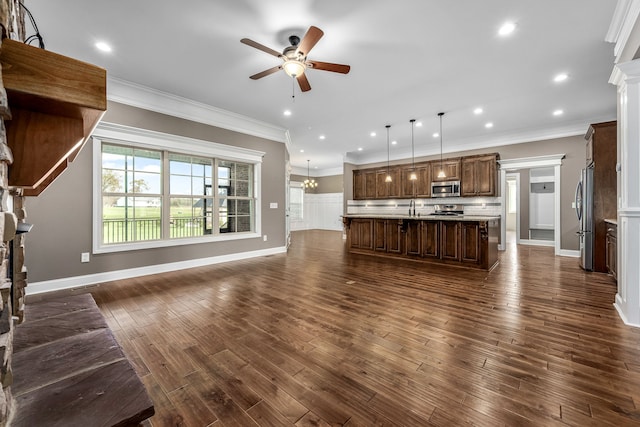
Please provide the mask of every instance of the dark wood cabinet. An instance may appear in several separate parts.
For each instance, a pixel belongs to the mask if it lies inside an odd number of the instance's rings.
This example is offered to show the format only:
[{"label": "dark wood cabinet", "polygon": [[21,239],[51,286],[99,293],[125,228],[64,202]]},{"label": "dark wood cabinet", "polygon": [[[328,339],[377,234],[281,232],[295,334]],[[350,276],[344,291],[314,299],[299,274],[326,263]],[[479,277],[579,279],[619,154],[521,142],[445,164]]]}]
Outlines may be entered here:
[{"label": "dark wood cabinet", "polygon": [[461,261],[464,263],[479,263],[481,259],[481,247],[480,222],[461,222]]},{"label": "dark wood cabinet", "polygon": [[383,219],[374,219],[373,222],[373,249],[376,251],[386,252],[387,248],[386,243],[387,238],[386,233],[387,225],[387,221]]},{"label": "dark wood cabinet", "polygon": [[443,264],[443,263],[489,270],[498,263],[499,219],[477,220],[459,220],[455,219],[441,220],[422,218],[418,219],[396,218],[355,218],[345,217],[344,221],[348,237],[348,246],[350,252],[409,258],[418,261]]},{"label": "dark wood cabinet", "polygon": [[461,253],[460,248],[460,233],[461,223],[457,221],[441,221],[441,258],[444,260],[460,261],[460,257]]},{"label": "dark wood cabinet", "polygon": [[[431,197],[431,163],[421,163],[415,164],[415,167],[407,166],[403,166],[401,169],[401,197],[408,198],[418,197],[425,198]],[[411,173],[415,171],[417,179],[413,181],[410,179]]]},{"label": "dark wood cabinet", "polygon": [[[431,181],[444,181],[461,180],[461,158],[453,158],[443,159],[442,162],[438,161],[431,161]],[[437,177],[442,169],[445,173],[445,177]]]},{"label": "dark wood cabinet", "polygon": [[606,223],[607,227],[606,240],[606,266],[608,273],[613,276],[613,278],[617,280],[617,224],[607,221]]},{"label": "dark wood cabinet", "polygon": [[414,256],[421,256],[421,251],[422,233],[423,221],[415,220],[410,220],[406,222],[406,251],[407,255]]},{"label": "dark wood cabinet", "polygon": [[464,157],[461,161],[461,196],[497,196],[497,166],[498,154],[489,154],[487,155]]},{"label": "dark wood cabinet", "polygon": [[[391,199],[396,198],[431,198],[431,182],[461,180],[461,196],[497,196],[497,160],[499,156],[496,152],[492,154],[443,159],[442,164],[446,177],[438,178],[438,174],[441,169],[441,161],[421,162],[413,166],[409,164],[390,167],[388,173],[386,168],[353,170],[353,200]],[[391,175],[392,182],[386,182],[387,173]],[[411,180],[410,175],[415,172],[417,180]]]},{"label": "dark wood cabinet", "polygon": [[373,234],[374,243],[373,247],[374,251],[400,254],[404,252],[404,233],[402,220],[394,219],[373,219],[373,225],[374,229]]},{"label": "dark wood cabinet", "polygon": [[422,223],[421,238],[421,255],[426,258],[436,259],[440,259],[440,221],[425,221]]},{"label": "dark wood cabinet", "polygon": [[593,271],[600,272],[607,272],[606,245],[607,224],[605,224],[605,219],[612,219],[617,217],[617,178],[615,169],[617,160],[617,121],[591,124],[585,136],[587,143],[587,165],[593,162],[593,210],[594,228],[593,239],[594,243],[593,256]]},{"label": "dark wood cabinet", "polygon": [[353,194],[354,200],[359,200],[376,199],[376,171],[372,170],[355,170],[353,173]]},{"label": "dark wood cabinet", "polygon": [[[393,198],[401,197],[401,176],[399,167],[391,167],[387,173],[387,169],[381,170],[376,173],[376,198],[380,199]],[[391,175],[392,181],[390,182],[386,182],[387,175]]]},{"label": "dark wood cabinet", "polygon": [[405,234],[403,228],[403,220],[388,220],[387,223],[386,235],[387,239],[387,252],[396,254],[400,254],[404,253],[405,247]]},{"label": "dark wood cabinet", "polygon": [[348,244],[351,249],[358,249],[373,250],[373,219],[352,219],[350,222],[348,235],[349,239]]}]

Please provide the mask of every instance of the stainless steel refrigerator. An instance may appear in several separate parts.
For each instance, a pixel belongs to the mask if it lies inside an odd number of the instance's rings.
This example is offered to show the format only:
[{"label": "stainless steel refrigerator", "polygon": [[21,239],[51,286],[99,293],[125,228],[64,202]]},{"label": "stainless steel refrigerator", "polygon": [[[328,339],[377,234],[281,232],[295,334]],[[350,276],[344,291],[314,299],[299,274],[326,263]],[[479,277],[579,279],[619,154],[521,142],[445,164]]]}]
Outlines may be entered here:
[{"label": "stainless steel refrigerator", "polygon": [[583,168],[581,174],[581,178],[577,186],[575,199],[576,213],[580,224],[578,233],[580,240],[580,264],[582,268],[588,271],[593,271],[594,245],[594,215],[593,217],[594,203],[593,197],[594,191],[594,172],[593,165]]}]

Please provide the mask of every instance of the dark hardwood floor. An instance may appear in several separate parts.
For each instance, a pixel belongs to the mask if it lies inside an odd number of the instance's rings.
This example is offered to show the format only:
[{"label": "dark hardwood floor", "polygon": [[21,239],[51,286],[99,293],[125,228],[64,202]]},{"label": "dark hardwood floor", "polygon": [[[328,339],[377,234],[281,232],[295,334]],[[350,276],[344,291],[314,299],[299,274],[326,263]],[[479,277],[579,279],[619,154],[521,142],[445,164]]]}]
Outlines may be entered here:
[{"label": "dark hardwood floor", "polygon": [[615,285],[608,275],[582,272],[575,258],[554,257],[552,249],[512,245],[500,255],[500,265],[489,273],[346,253],[340,232],[308,231],[294,233],[290,253],[102,284],[91,291],[112,330],[144,382],[156,408],[152,426],[311,426],[344,425],[350,426],[565,425],[577,426],[640,425],[640,330],[624,325],[613,308]]}]

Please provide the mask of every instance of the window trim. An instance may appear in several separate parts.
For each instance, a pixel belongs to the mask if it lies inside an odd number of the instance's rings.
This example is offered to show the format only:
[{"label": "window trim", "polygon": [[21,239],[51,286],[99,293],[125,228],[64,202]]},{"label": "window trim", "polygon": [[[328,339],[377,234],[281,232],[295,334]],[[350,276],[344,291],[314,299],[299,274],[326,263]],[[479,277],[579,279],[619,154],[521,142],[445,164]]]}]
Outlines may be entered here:
[{"label": "window trim", "polygon": [[[261,168],[264,152],[181,136],[110,123],[101,122],[94,131],[92,135],[93,165],[93,190],[92,247],[93,253],[108,253],[166,247],[257,238],[261,238],[261,198]],[[198,156],[205,156],[224,160],[235,161],[253,164],[253,183],[255,191],[255,228],[254,232],[232,233],[227,233],[176,239],[156,240],[106,245],[101,243],[102,209],[101,175],[102,171],[101,154],[101,146],[103,141],[109,143],[113,143],[156,150],[161,150]]]}]

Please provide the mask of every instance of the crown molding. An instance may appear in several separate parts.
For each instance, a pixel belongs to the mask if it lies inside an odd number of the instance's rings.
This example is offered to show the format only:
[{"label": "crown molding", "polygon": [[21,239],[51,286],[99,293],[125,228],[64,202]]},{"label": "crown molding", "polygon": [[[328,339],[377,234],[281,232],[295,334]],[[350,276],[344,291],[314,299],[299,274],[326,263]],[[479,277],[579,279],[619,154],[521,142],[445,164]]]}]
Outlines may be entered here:
[{"label": "crown molding", "polygon": [[[579,135],[584,135],[589,125],[593,123],[615,120],[609,117],[600,117],[587,121],[577,121],[558,127],[542,130],[497,134],[493,134],[486,136],[455,141],[444,142],[443,155],[474,150],[487,150],[502,146],[533,142],[569,137]],[[360,166],[372,163],[387,163],[387,152],[377,152],[372,154],[346,153],[344,162]],[[415,158],[431,156],[440,154],[439,147],[431,147],[427,149],[416,149]],[[391,158],[392,162],[411,158],[409,153],[398,153],[396,157]]]},{"label": "crown molding", "polygon": [[113,77],[108,77],[107,86],[107,100],[192,121],[291,145],[287,129],[218,108],[182,97],[148,87]]},{"label": "crown molding", "polygon": [[619,62],[622,58],[628,47],[632,50],[630,54],[635,53],[637,46],[626,46],[630,40],[639,17],[640,17],[640,0],[618,0],[610,26],[604,41],[615,43],[614,49],[615,63]]}]

